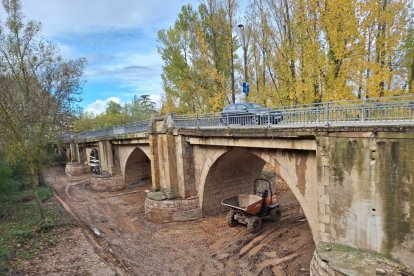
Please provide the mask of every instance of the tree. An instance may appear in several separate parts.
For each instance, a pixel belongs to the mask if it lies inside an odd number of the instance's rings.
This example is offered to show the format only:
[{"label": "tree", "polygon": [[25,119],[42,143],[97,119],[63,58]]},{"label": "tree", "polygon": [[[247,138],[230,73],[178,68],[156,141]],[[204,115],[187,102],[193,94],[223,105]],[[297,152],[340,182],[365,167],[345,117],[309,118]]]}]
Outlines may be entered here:
[{"label": "tree", "polygon": [[43,222],[46,217],[37,193],[38,179],[37,169],[46,159],[47,144],[54,139],[70,126],[70,122],[77,107],[76,103],[80,100],[79,96],[83,85],[82,74],[85,63],[85,59],[66,60],[61,57],[55,44],[43,40],[41,36],[41,24],[33,21],[25,21],[21,11],[21,4],[19,0],[3,0],[3,5],[7,15],[6,22],[0,24],[0,125],[2,131],[1,140],[10,160],[17,155],[21,155],[27,162],[33,196],[40,213]]},{"label": "tree", "polygon": [[414,14],[413,7],[411,4],[411,10],[410,10],[408,18],[411,18],[408,22],[408,27],[407,32],[404,43],[405,53],[405,55],[403,61],[403,65],[406,69],[407,73],[407,83],[408,93],[414,93]]},{"label": "tree", "polygon": [[126,112],[130,117],[130,121],[140,121],[149,119],[151,116],[157,112],[155,106],[155,102],[151,101],[151,100],[149,95],[141,95],[139,98],[135,95],[131,102],[132,103],[129,103],[125,104],[124,108]]},{"label": "tree", "polygon": [[107,104],[106,111],[105,109],[106,114],[120,114],[122,110],[122,106],[120,104],[113,101],[109,101]]},{"label": "tree", "polygon": [[218,1],[214,0],[207,0],[200,4],[196,12],[191,5],[183,6],[173,27],[166,30],[160,30],[158,34],[159,45],[158,50],[164,62],[162,77],[165,95],[163,105],[163,112],[169,112],[174,111],[191,113],[216,111],[221,110],[225,104],[235,101],[236,93],[235,77],[236,69],[234,62],[237,43],[233,36],[234,17],[237,6],[237,0]]},{"label": "tree", "polygon": [[[413,91],[414,68],[413,25],[413,8],[409,0],[249,0],[246,11],[243,30],[246,38],[247,66],[246,78],[251,82],[249,100],[267,105],[289,105],[341,100],[360,99],[398,95]],[[165,95],[163,105],[164,111],[191,113],[217,111],[225,104],[237,100],[236,79],[241,83],[244,74],[241,59],[236,54],[241,45],[233,36],[235,18],[243,15],[237,13],[237,0],[203,0],[196,11],[188,5],[183,7],[174,25],[169,30],[161,30],[159,34],[159,51],[164,62],[163,78]]]},{"label": "tree", "polygon": [[78,132],[109,127],[138,121],[148,120],[153,114],[157,113],[155,106],[155,102],[152,102],[149,95],[141,95],[139,98],[135,95],[130,103],[126,103],[122,106],[115,102],[111,101],[107,103],[105,113],[97,115],[91,113],[85,112],[80,113],[74,123],[74,130]]}]

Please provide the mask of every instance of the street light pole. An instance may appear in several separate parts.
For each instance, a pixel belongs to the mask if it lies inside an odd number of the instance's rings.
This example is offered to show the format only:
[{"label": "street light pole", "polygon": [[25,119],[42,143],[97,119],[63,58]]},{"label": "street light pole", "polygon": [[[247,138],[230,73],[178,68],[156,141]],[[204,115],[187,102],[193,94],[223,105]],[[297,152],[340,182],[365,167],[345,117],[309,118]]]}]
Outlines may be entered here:
[{"label": "street light pole", "polygon": [[[245,37],[245,29],[243,24],[239,24],[238,26],[241,30],[242,36],[242,42],[244,61],[244,79],[245,83],[248,83],[247,63],[247,53]],[[246,93],[246,101],[247,103],[249,93]]]}]

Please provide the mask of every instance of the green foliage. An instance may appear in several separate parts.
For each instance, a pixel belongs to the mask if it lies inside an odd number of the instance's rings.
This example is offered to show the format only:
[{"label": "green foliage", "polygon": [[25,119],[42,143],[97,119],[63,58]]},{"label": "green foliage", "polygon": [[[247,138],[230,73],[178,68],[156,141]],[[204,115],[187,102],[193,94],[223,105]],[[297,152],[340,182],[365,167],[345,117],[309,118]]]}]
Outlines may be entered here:
[{"label": "green foliage", "polygon": [[26,230],[16,230],[14,233],[15,238],[18,243],[23,243],[28,239],[29,239],[33,238],[34,234],[32,230],[30,229]]},{"label": "green foliage", "polygon": [[[56,245],[56,234],[51,230],[57,226],[66,225],[72,222],[71,218],[57,202],[50,202],[47,206],[45,211],[48,218],[45,223],[41,225],[38,232],[33,231],[37,228],[40,216],[35,204],[31,196],[31,190],[24,190],[22,191],[16,191],[7,195],[0,193],[0,274],[9,272],[6,270],[11,268],[10,261],[13,265],[17,265],[23,260],[31,260],[41,249]],[[50,188],[42,187],[39,190],[39,197],[44,201],[52,197],[52,192]],[[1,216],[2,211],[6,211],[7,216]]]},{"label": "green foliage", "polygon": [[135,95],[131,102],[132,103],[126,103],[124,107],[124,109],[125,113],[129,116],[129,120],[130,122],[135,121],[140,121],[149,119],[152,115],[156,113],[155,102],[151,101],[150,96],[148,95],[141,95],[139,98]]},{"label": "green foliage", "polygon": [[7,264],[10,258],[10,253],[7,248],[4,248],[0,247],[0,275],[7,272]]},{"label": "green foliage", "polygon": [[[250,93],[246,100],[271,106],[301,104],[348,99],[360,99],[413,93],[414,80],[413,13],[413,4],[407,0],[389,0],[385,1],[371,0],[358,1],[340,0],[336,1],[320,0],[249,0],[245,14],[236,14],[239,0],[205,0],[199,5],[197,10],[190,5],[183,6],[175,22],[170,28],[158,32],[158,49],[164,63],[162,76],[165,94],[161,111],[191,113],[217,111],[239,94],[241,81],[247,80],[250,84]],[[233,18],[242,18],[243,27],[235,31]],[[244,55],[237,56],[236,52],[246,53],[246,77],[244,71]],[[242,97],[238,95],[238,101],[244,101]]]},{"label": "green foliage", "polygon": [[217,111],[230,101],[228,91],[233,92],[233,74],[234,66],[232,60],[237,49],[236,42],[233,38],[232,29],[232,24],[229,18],[234,15],[235,5],[226,6],[222,1],[208,1],[200,5],[198,11],[194,11],[191,5],[184,5],[173,26],[167,30],[161,30],[158,34],[159,45],[158,50],[164,61],[163,80],[165,95],[163,106],[163,112],[184,112],[193,113],[200,112]]},{"label": "green foliage", "polygon": [[62,152],[63,153],[51,152],[50,155],[50,162],[53,164],[63,164],[67,162],[67,157],[66,153]]},{"label": "green foliage", "polygon": [[113,101],[110,101],[107,103],[106,114],[111,115],[120,114],[122,109],[122,106],[120,104]]},{"label": "green foliage", "polygon": [[52,230],[55,226],[55,225],[52,221],[48,220],[45,223],[40,226],[40,231],[43,233],[47,233]]},{"label": "green foliage", "polygon": [[3,160],[1,154],[0,156],[0,193],[8,193],[16,190],[16,184],[12,178],[13,172],[11,167]]},{"label": "green foliage", "polygon": [[67,129],[78,106],[84,81],[82,76],[86,61],[85,59],[68,60],[62,57],[57,46],[51,42],[44,40],[41,31],[41,23],[25,19],[20,0],[3,0],[2,4],[5,12],[5,19],[0,21],[0,130],[0,145],[10,159],[15,156],[24,161],[29,173],[29,177],[35,200],[42,219],[45,219],[44,211],[36,192],[37,184],[37,175],[40,169],[45,162],[49,143]]},{"label": "green foliage", "polygon": [[141,95],[139,98],[135,95],[130,103],[126,103],[123,107],[119,104],[112,101],[108,102],[107,107],[105,113],[94,116],[93,114],[88,113],[84,113],[80,114],[79,119],[74,122],[74,131],[85,131],[95,129],[105,128],[117,125],[125,124],[127,123],[145,120],[149,119],[152,115],[156,113],[155,103],[150,99],[149,95]]},{"label": "green foliage", "polygon": [[27,181],[27,168],[24,162],[20,161],[11,163],[4,158],[4,154],[0,151],[0,194],[9,194],[23,189],[25,184]]},{"label": "green foliage", "polygon": [[53,192],[51,188],[49,187],[39,187],[37,193],[38,191],[39,199],[43,202],[44,202],[51,198],[53,196]]}]

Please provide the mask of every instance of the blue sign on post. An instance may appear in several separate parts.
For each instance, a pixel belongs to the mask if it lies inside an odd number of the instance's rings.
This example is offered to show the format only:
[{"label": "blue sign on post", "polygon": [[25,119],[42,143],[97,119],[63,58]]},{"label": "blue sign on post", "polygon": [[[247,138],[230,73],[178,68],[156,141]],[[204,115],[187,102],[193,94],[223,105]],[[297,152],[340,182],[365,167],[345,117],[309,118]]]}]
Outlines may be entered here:
[{"label": "blue sign on post", "polygon": [[247,82],[243,82],[243,93],[248,94],[249,94],[249,83]]}]

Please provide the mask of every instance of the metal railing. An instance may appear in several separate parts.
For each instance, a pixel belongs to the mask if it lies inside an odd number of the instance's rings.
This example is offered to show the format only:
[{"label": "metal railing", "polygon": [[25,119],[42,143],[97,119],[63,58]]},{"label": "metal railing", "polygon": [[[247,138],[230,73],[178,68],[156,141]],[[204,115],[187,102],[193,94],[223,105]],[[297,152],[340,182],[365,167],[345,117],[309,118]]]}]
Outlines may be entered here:
[{"label": "metal railing", "polygon": [[130,123],[122,125],[114,126],[113,127],[94,130],[83,132],[77,133],[76,135],[76,139],[79,140],[84,140],[93,138],[106,137],[111,137],[116,135],[120,135],[132,133],[138,133],[147,132],[149,129],[149,122],[148,120],[146,121],[142,121]]},{"label": "metal railing", "polygon": [[[341,101],[270,108],[266,111],[255,114],[248,114],[239,113],[234,115],[230,115],[221,113],[211,113],[195,115],[177,115],[171,114],[167,121],[175,128],[197,128],[201,129],[216,128],[256,128],[265,127],[269,128],[304,127],[352,126],[401,125],[414,125],[414,95],[378,98],[374,99]],[[149,121],[141,121],[107,128],[77,133],[76,140],[84,140],[92,138],[106,137],[110,137],[123,134],[147,132],[149,129]]]},{"label": "metal railing", "polygon": [[273,128],[284,127],[316,127],[339,126],[364,126],[387,125],[407,125],[414,124],[414,95],[408,96],[381,98],[375,99],[332,102],[271,108],[264,112],[257,113],[251,112],[244,114],[242,112],[232,115],[221,113],[212,113],[200,115],[177,115],[173,116],[175,128],[210,128],[269,127]]}]

